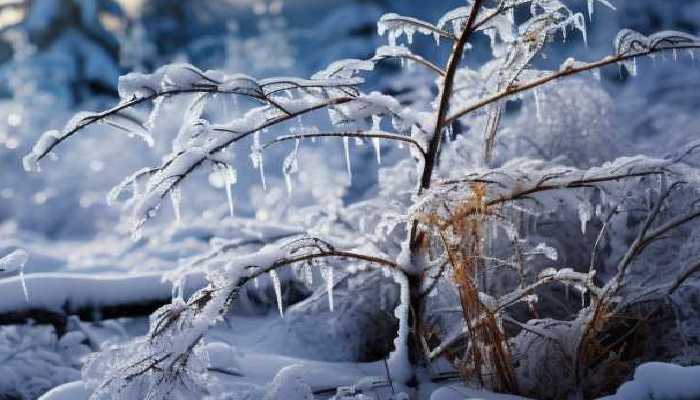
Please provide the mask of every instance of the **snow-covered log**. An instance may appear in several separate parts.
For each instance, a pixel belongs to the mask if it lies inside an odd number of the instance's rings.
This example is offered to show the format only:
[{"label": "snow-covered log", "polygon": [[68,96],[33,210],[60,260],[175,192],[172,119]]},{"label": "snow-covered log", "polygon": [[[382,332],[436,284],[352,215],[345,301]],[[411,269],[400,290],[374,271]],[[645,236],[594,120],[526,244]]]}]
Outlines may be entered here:
[{"label": "snow-covered log", "polygon": [[[0,280],[0,291],[3,295],[0,301],[0,324],[12,324],[23,323],[31,319],[39,323],[48,323],[57,327],[60,332],[64,328],[69,315],[76,315],[85,320],[94,320],[148,315],[163,305],[170,302],[172,297],[172,284],[163,280],[163,273],[151,273],[128,276],[90,276],[82,274],[52,273],[39,273],[24,276],[24,280],[27,290],[29,301],[24,296],[22,278],[14,277]],[[193,274],[187,278],[186,294],[190,294],[205,285],[204,277],[200,274]]]}]

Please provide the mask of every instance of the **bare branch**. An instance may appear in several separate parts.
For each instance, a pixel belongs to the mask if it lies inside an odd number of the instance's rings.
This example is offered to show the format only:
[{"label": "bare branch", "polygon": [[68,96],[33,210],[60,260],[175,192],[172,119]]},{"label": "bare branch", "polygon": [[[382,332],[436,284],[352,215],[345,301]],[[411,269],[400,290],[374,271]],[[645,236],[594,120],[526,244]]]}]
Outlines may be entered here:
[{"label": "bare branch", "polygon": [[317,252],[282,259],[266,267],[257,269],[254,272],[243,278],[241,284],[254,278],[268,273],[273,270],[296,263],[305,262],[329,258],[339,258],[365,262],[398,271],[402,271],[401,266],[393,261],[374,256],[348,251],[328,249],[329,250],[321,250]]},{"label": "bare branch", "polygon": [[675,189],[682,185],[684,182],[675,182],[660,194],[654,207],[648,214],[646,219],[633,243],[630,246],[628,250],[618,264],[617,268],[618,272],[614,279],[611,282],[611,293],[615,293],[620,288],[628,267],[637,255],[641,253],[648,243],[661,236],[670,230],[682,225],[695,218],[700,217],[700,211],[669,222],[661,227],[649,233],[649,230],[659,214],[667,199]]},{"label": "bare branch", "polygon": [[697,263],[686,269],[674,282],[669,289],[668,294],[670,295],[674,293],[693,275],[700,272],[700,262]]}]

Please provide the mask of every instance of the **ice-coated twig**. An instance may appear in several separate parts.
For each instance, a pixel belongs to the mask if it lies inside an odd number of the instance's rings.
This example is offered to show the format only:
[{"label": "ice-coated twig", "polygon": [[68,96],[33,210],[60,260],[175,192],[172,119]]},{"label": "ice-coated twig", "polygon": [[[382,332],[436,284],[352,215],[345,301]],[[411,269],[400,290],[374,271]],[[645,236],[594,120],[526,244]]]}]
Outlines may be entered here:
[{"label": "ice-coated twig", "polygon": [[674,49],[695,49],[700,48],[700,41],[698,43],[679,45],[672,47],[654,47],[634,52],[628,52],[613,56],[609,56],[598,61],[578,66],[573,66],[538,79],[528,82],[517,84],[508,88],[501,92],[491,95],[480,100],[472,105],[456,111],[451,115],[446,117],[445,124],[449,124],[461,118],[474,111],[501,100],[563,78],[586,72],[640,57],[654,54],[665,50]]},{"label": "ice-coated twig", "polygon": [[472,6],[468,20],[464,29],[454,46],[445,72],[444,81],[440,89],[439,104],[435,120],[435,128],[432,134],[427,151],[427,157],[421,177],[420,186],[422,191],[430,187],[433,172],[437,159],[442,138],[443,129],[452,123],[447,117],[449,111],[450,101],[452,94],[456,72],[461,61],[465,48],[469,41],[473,28],[482,6],[484,0],[475,0]]},{"label": "ice-coated twig", "polygon": [[336,132],[314,133],[304,133],[292,134],[278,137],[262,146],[262,149],[266,149],[276,144],[292,140],[310,138],[322,138],[326,137],[341,138],[381,139],[403,142],[411,144],[425,157],[425,151],[420,143],[411,138],[406,136],[383,132],[380,133],[376,131],[369,132],[363,131],[358,131],[354,132]]}]

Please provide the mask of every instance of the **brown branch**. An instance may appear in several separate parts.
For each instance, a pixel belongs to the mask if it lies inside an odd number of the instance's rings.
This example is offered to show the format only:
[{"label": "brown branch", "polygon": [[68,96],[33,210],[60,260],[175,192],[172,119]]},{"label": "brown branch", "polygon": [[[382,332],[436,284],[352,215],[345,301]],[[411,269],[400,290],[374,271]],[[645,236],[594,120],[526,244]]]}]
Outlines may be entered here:
[{"label": "brown branch", "polygon": [[330,250],[322,250],[316,253],[304,254],[279,260],[266,267],[258,269],[241,280],[241,285],[248,281],[282,267],[301,262],[306,262],[328,258],[342,258],[365,262],[385,267],[398,271],[402,271],[402,267],[395,262],[378,257],[347,251],[328,249]]},{"label": "brown branch", "polygon": [[[512,192],[484,202],[484,206],[488,208],[509,202],[524,199],[533,194],[556,190],[579,188],[594,188],[596,184],[624,179],[628,179],[663,174],[663,172],[657,171],[642,171],[644,172],[631,173],[574,180],[565,183],[557,184],[536,184],[530,187],[518,190]],[[468,179],[448,181],[441,183],[441,185],[450,185],[476,182],[480,182],[488,184],[492,182],[477,178],[478,179]],[[478,211],[475,208],[474,212]]]},{"label": "brown branch", "polygon": [[631,54],[624,54],[616,56],[609,56],[601,60],[577,67],[570,67],[547,76],[525,83],[510,87],[503,91],[489,96],[470,106],[456,112],[444,121],[446,125],[452,123],[468,114],[505,98],[536,88],[545,84],[562,78],[579,74],[585,72],[602,68],[602,67],[632,59],[649,55],[666,50],[670,50],[695,49],[700,48],[700,44],[655,48],[644,51]]},{"label": "brown branch", "polygon": [[[517,194],[530,194],[542,191],[571,188],[584,187],[590,187],[598,183],[601,183],[618,180],[655,175],[661,175],[665,172],[655,170],[633,173],[629,173],[614,175],[603,176],[595,178],[579,179],[560,184],[548,185],[543,185],[544,182],[561,177],[562,176],[553,176],[547,177],[531,188],[523,191],[514,192],[514,196]],[[494,184],[499,185],[500,183],[496,181],[489,181],[483,176],[475,179],[468,178],[444,181],[439,183],[439,186],[444,186],[469,183],[477,183]],[[488,174],[494,174],[499,173],[498,171],[492,171]],[[510,178],[508,174],[502,174],[504,175]]]},{"label": "brown branch", "polygon": [[444,81],[442,85],[434,132],[428,147],[427,157],[421,178],[420,187],[420,191],[427,189],[430,187],[433,172],[439,153],[443,129],[452,122],[446,119],[454,84],[455,75],[462,58],[465,48],[470,38],[480,10],[485,0],[475,0],[472,6],[470,14],[465,27],[459,39],[454,46],[445,73]]},{"label": "brown branch", "polygon": [[[427,150],[419,187],[419,194],[430,187],[431,182],[434,169],[438,161],[443,128],[448,124],[445,120],[449,109],[449,104],[453,89],[455,76],[458,67],[461,61],[465,47],[468,42],[470,37],[479,12],[483,4],[484,0],[475,0],[472,6],[469,18],[460,38],[454,45],[445,73],[441,90],[439,107],[436,116],[435,128]],[[418,221],[414,219],[408,232],[410,247],[412,252],[416,250],[418,233]]]}]

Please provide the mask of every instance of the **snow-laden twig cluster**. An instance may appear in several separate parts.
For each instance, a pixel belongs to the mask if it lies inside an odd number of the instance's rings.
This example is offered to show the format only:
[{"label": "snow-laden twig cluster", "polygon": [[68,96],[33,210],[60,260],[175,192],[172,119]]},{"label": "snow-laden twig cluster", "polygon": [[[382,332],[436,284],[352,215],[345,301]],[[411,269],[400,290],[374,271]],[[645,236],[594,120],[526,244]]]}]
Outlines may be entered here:
[{"label": "snow-laden twig cluster", "polygon": [[[284,315],[281,270],[290,266],[298,279],[311,286],[315,268],[323,279],[332,312],[335,273],[383,268],[401,289],[395,314],[400,326],[388,362],[393,378],[405,383],[415,378],[415,367],[444,355],[468,382],[499,390],[548,396],[587,396],[600,388],[586,386],[600,378],[613,362],[634,362],[642,353],[621,361],[625,340],[608,343],[608,332],[618,328],[618,318],[641,306],[647,297],[634,297],[630,270],[652,244],[700,219],[696,186],[699,174],[688,160],[696,156],[700,145],[695,142],[665,158],[627,157],[589,168],[574,168],[544,160],[496,157],[509,102],[528,99],[525,93],[534,93],[538,119],[546,111],[539,108],[540,87],[590,72],[619,63],[635,74],[637,58],[667,52],[691,51],[700,45],[698,37],[676,32],[663,32],[647,36],[625,29],[615,38],[613,55],[591,63],[566,58],[555,71],[537,68],[537,59],[554,39],[565,39],[572,29],[588,42],[586,18],[561,0],[470,0],[467,6],[448,11],[436,24],[391,13],[378,20],[379,34],[388,36],[388,46],[379,47],[369,60],[339,60],[307,79],[284,77],[265,79],[200,70],[190,65],[170,64],[151,74],[129,74],[119,79],[120,104],[100,113],[80,113],[61,130],[44,133],[24,161],[25,169],[34,170],[65,141],[100,123],[155,144],[152,129],[167,112],[168,102],[184,101],[184,119],[162,164],[133,172],[108,195],[113,203],[127,197],[123,206],[131,215],[137,236],[169,196],[177,220],[187,196],[182,182],[207,166],[222,177],[230,214],[234,214],[233,188],[238,176],[231,149],[249,145],[252,165],[259,170],[261,185],[267,187],[264,162],[267,149],[292,141],[293,147],[281,166],[289,194],[300,170],[300,151],[318,138],[341,139],[349,180],[353,179],[349,143],[370,141],[380,164],[383,141],[409,146],[411,161],[383,167],[393,176],[373,199],[345,207],[324,218],[307,217],[302,227],[270,238],[260,250],[246,255],[237,253],[240,242],[217,243],[209,254],[189,260],[169,276],[175,282],[174,301],[153,314],[148,335],[131,343],[94,355],[85,370],[95,398],[118,395],[122,398],[183,398],[207,393],[206,356],[199,343],[211,325],[225,317],[243,287],[264,275],[270,278],[280,316]],[[371,74],[376,64],[395,59],[421,66],[436,77],[436,96],[430,104],[405,105],[396,97],[376,91],[364,92],[362,74]],[[537,233],[538,220],[550,219],[560,226],[569,225],[568,212],[574,212],[573,231],[583,236],[599,227],[589,264],[565,266],[566,256]],[[445,66],[409,49],[415,34],[433,36],[437,45],[446,40],[453,47]],[[210,285],[186,299],[178,288],[185,274],[204,272]],[[475,68],[464,61],[477,44],[476,35],[486,35],[491,59]],[[207,117],[213,100],[220,97],[235,98],[236,108],[217,123]],[[596,262],[601,241],[614,241],[623,252],[614,266]],[[552,385],[531,369],[556,362],[568,376]],[[663,297],[670,296],[698,270],[674,270]],[[434,297],[450,303],[460,319],[445,317],[431,306]],[[643,220],[630,223],[636,235],[630,244],[623,241],[622,215]],[[460,142],[468,144],[470,163],[460,163],[449,154]],[[448,335],[434,334],[448,323],[452,325]],[[520,9],[529,16],[521,22],[514,17]],[[571,305],[570,288],[581,297]],[[564,299],[551,287],[565,287]],[[137,109],[151,107],[144,119]],[[589,18],[596,2],[588,0]],[[597,2],[614,9],[607,0]]]}]

